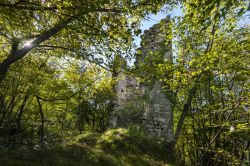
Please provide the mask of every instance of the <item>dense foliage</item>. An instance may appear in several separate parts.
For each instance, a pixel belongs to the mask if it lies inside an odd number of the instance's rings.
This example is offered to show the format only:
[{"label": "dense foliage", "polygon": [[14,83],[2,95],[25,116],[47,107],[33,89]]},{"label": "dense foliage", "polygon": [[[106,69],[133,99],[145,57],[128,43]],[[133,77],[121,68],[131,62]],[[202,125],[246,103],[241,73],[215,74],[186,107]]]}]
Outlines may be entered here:
[{"label": "dense foliage", "polygon": [[[242,0],[187,0],[178,2],[183,10],[183,16],[173,18],[169,30],[172,32],[164,34],[167,41],[173,41],[175,53],[172,60],[164,61],[159,61],[158,57],[160,53],[155,54],[153,58],[139,69],[131,71],[122,71],[118,68],[133,58],[135,52],[134,37],[140,34],[140,21],[151,13],[156,13],[164,7],[170,9],[176,6],[177,1],[167,0],[144,0],[140,1],[130,0],[89,0],[85,1],[77,0],[1,0],[0,7],[0,149],[7,160],[13,159],[11,148],[21,152],[32,149],[30,155],[38,148],[54,148],[58,145],[72,144],[77,136],[77,148],[55,149],[44,152],[41,150],[36,153],[54,153],[56,159],[59,150],[66,152],[61,157],[67,158],[73,150],[81,157],[72,156],[81,162],[82,155],[88,157],[88,163],[92,161],[98,165],[104,160],[109,164],[118,165],[122,163],[115,157],[122,159],[124,155],[126,162],[135,165],[152,164],[164,164],[170,155],[171,162],[176,159],[175,165],[247,165],[250,161],[250,140],[249,83],[250,45],[249,26],[239,26],[239,21],[248,14],[249,4]],[[174,112],[175,133],[173,142],[168,145],[163,144],[160,140],[152,138],[136,127],[106,131],[109,126],[110,112],[114,111],[114,86],[118,72],[140,76],[143,82],[151,81],[152,77],[157,77],[165,87],[165,92],[171,101]],[[134,114],[138,118],[137,109],[141,109],[139,104],[134,107],[139,100],[134,101],[115,113],[127,113]],[[104,155],[96,163],[94,155]],[[121,63],[115,59],[122,56],[126,60]],[[140,157],[140,153],[145,154],[139,162],[134,159]],[[85,149],[84,153],[80,153],[81,149]],[[95,151],[89,150],[96,147]]]}]

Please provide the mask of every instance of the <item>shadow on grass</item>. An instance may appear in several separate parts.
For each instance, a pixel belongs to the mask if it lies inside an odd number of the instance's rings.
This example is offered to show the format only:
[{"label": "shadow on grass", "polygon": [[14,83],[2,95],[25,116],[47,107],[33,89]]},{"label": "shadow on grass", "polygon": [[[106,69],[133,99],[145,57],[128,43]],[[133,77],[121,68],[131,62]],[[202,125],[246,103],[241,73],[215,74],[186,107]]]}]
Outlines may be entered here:
[{"label": "shadow on grass", "polygon": [[75,145],[71,145],[73,146],[59,147],[52,149],[41,149],[25,151],[20,151],[16,152],[7,150],[2,150],[0,153],[1,158],[0,159],[0,165],[3,166],[15,165],[20,166],[30,165],[33,166],[44,166],[51,165],[55,166],[59,165],[72,166],[82,165],[97,166],[107,165],[111,166],[119,164],[120,163],[115,163],[115,159],[112,155],[106,154],[101,151],[95,149],[91,149],[88,147],[84,147]]},{"label": "shadow on grass", "polygon": [[51,165],[55,166],[59,165],[66,166],[76,166],[80,165],[89,166],[123,166],[121,165],[130,166],[150,166],[165,165],[173,163],[174,159],[171,155],[168,154],[166,144],[165,144],[159,140],[148,137],[140,132],[134,131],[132,132],[126,129],[113,129],[101,134],[93,133],[86,133],[78,137],[76,141],[72,145],[56,147],[52,149],[47,149],[43,148],[35,150],[17,151],[4,150],[0,151],[0,165],[7,166],[11,165],[18,166],[26,166],[24,165],[33,166],[46,166]]}]

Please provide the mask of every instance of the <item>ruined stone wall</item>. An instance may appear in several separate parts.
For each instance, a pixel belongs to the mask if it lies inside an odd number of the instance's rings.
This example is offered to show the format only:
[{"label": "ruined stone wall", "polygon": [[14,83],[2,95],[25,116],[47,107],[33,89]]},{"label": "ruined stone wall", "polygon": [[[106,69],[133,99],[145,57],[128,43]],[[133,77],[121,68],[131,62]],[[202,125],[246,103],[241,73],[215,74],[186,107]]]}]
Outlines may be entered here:
[{"label": "ruined stone wall", "polygon": [[144,127],[151,135],[158,136],[164,138],[170,142],[173,138],[173,113],[171,109],[171,104],[169,100],[167,98],[163,91],[161,83],[158,81],[154,81],[154,85],[152,90],[150,90],[149,99],[147,103],[146,102],[145,111],[143,117],[143,123],[142,123]]},{"label": "ruined stone wall", "polygon": [[125,127],[130,124],[142,124],[144,105],[143,101],[144,102],[143,98],[144,92],[144,88],[140,87],[140,83],[135,79],[137,78],[129,76],[123,73],[120,73],[118,77],[118,81],[115,87],[116,96],[115,105],[115,113],[111,119],[112,127]]},{"label": "ruined stone wall", "polygon": [[169,28],[170,18],[169,16],[166,18],[161,20],[160,23],[153,25],[149,30],[145,30],[141,38],[141,46],[139,49],[141,53],[138,57],[137,55],[136,64],[137,65],[139,65],[144,62],[146,57],[147,57],[150,59],[154,57],[156,53],[157,54],[160,54],[162,59],[165,60],[169,59],[170,61],[172,58],[172,43],[167,38],[169,32]]},{"label": "ruined stone wall", "polygon": [[[153,82],[151,86],[146,87],[148,92],[149,98],[146,103],[145,110],[143,117],[143,125],[148,132],[153,135],[162,137],[169,141],[173,140],[173,113],[171,109],[171,104],[164,92],[161,82],[157,79],[153,79],[152,82]],[[161,20],[160,24],[156,24],[148,30],[145,31],[143,36],[141,45],[142,59],[148,57],[149,60],[156,56],[160,56],[161,60],[164,61],[168,60],[172,61],[172,49],[171,42],[167,41],[167,37],[169,32],[168,29],[169,27],[170,17],[166,17],[168,18]],[[143,62],[138,62],[141,63]]]},{"label": "ruined stone wall", "polygon": [[[113,127],[122,127],[132,123],[138,123],[142,125],[148,133],[152,135],[161,137],[167,140],[167,141],[171,141],[173,137],[173,113],[171,109],[171,104],[164,93],[161,82],[156,79],[151,80],[152,84],[146,85],[142,84],[137,81],[136,77],[132,77],[125,74],[121,72],[118,77],[118,81],[115,88],[116,94],[115,108],[117,114],[111,118],[111,122]],[[154,58],[155,55],[161,55],[161,60],[171,60],[172,56],[172,51],[171,44],[165,40],[165,32],[168,27],[170,19],[169,16],[158,24],[156,24],[148,30],[144,31],[142,38],[141,46],[140,50],[141,54],[137,56],[135,65],[139,68],[143,63],[147,65],[146,59]],[[119,114],[119,110],[121,112],[125,110],[126,114]],[[134,116],[138,114],[138,116]]]}]

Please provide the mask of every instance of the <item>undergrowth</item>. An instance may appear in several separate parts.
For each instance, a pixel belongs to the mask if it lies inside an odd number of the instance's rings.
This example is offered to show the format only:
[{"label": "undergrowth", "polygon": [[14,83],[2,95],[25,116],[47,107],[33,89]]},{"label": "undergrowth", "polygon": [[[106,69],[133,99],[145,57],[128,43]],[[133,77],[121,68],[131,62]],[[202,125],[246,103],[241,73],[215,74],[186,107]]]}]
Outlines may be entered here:
[{"label": "undergrowth", "polygon": [[67,144],[67,145],[55,147],[51,149],[47,148],[43,148],[27,150],[14,150],[4,149],[0,151],[0,165],[45,165],[43,166],[52,165],[63,165],[68,166],[72,165],[107,166],[143,166],[172,165],[174,160],[173,154],[170,154],[166,143],[160,139],[154,137],[150,137],[142,130],[137,126],[132,126],[127,129],[123,128],[111,129],[103,133],[97,133],[85,132],[84,134],[77,136],[75,140]]}]

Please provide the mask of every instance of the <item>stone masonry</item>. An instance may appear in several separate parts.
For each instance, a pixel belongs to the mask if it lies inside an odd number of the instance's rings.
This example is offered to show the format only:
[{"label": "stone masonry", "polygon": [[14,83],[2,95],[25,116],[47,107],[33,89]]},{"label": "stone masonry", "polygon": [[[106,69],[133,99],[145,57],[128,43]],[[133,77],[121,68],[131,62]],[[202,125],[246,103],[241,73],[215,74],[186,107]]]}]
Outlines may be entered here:
[{"label": "stone masonry", "polygon": [[[150,85],[146,85],[138,82],[136,77],[128,76],[121,71],[117,78],[118,80],[115,89],[116,94],[115,109],[118,113],[111,117],[111,127],[122,127],[134,123],[142,125],[149,134],[163,138],[167,141],[171,141],[173,137],[173,113],[171,109],[171,104],[170,102],[164,93],[161,82],[155,78],[152,79]],[[170,21],[170,16],[165,19],[161,20],[161,22],[155,25],[148,30],[145,30],[142,37],[141,48],[138,50],[142,53],[136,57],[135,67],[140,68],[143,64],[147,66],[148,61],[158,54],[163,61],[172,59],[172,48],[170,43],[165,40],[165,33]],[[124,111],[122,110],[126,110],[126,114],[119,114],[119,111]],[[140,113],[137,116],[137,112],[142,112]],[[133,113],[128,113],[131,111]]]}]

